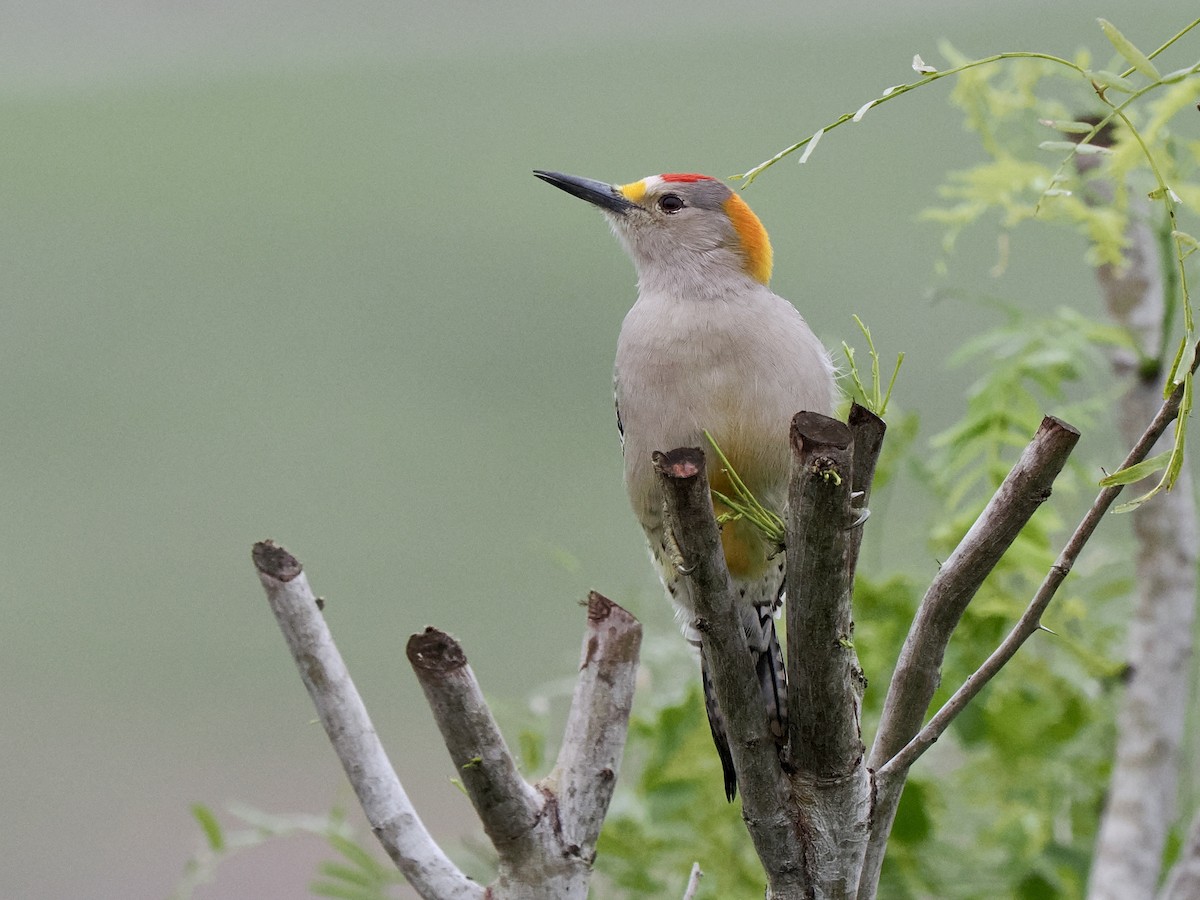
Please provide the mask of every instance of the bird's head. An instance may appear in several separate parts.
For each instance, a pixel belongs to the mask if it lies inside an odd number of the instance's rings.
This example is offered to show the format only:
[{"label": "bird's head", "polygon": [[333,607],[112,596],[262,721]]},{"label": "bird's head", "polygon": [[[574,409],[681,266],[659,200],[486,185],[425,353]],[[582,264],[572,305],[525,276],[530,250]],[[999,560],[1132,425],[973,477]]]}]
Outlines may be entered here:
[{"label": "bird's head", "polygon": [[641,279],[701,281],[707,278],[745,277],[766,285],[772,272],[772,251],[769,239],[759,219],[736,193],[719,180],[699,174],[667,174],[651,176],[628,184],[616,185],[561,173],[534,170],[537,177],[602,209],[632,259]]}]

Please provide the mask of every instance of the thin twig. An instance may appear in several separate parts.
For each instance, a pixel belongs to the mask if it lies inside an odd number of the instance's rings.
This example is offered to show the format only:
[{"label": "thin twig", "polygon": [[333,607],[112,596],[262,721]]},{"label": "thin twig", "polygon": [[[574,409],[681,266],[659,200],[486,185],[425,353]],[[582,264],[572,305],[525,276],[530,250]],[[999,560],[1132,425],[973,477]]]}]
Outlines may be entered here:
[{"label": "thin twig", "polygon": [[[1123,485],[1114,485],[1102,489],[1049,570],[1038,590],[1018,622],[1000,645],[976,671],[969,677],[914,738],[876,772],[880,781],[901,777],[924,752],[938,740],[954,719],[1015,654],[1025,641],[1039,629],[1041,617],[1105,514],[1122,490]],[[1143,460],[1177,415],[1184,395],[1184,385],[1180,383],[1163,403],[1155,417],[1122,463],[1122,469]]]},{"label": "thin twig", "polygon": [[703,875],[698,862],[694,862],[690,874],[682,900],[694,900],[699,889],[700,881]]},{"label": "thin twig", "polygon": [[1043,502],[1050,496],[1052,485],[1079,439],[1079,431],[1053,417],[1046,417],[1038,430],[978,518],[934,578],[917,611],[901,651],[885,701],[869,764],[877,771],[918,732],[940,681],[942,661],[951,636],[972,598],[1019,533]]}]

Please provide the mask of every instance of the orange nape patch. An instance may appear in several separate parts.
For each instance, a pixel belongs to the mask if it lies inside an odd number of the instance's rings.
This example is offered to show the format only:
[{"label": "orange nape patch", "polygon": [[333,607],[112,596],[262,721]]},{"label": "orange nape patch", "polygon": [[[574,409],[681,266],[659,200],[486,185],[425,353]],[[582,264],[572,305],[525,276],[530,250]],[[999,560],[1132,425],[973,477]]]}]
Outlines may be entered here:
[{"label": "orange nape patch", "polygon": [[769,283],[773,262],[773,253],[767,232],[758,218],[738,194],[732,194],[723,204],[725,211],[737,233],[746,262],[746,272],[763,284]]},{"label": "orange nape patch", "polygon": [[646,190],[646,184],[644,179],[638,181],[623,185],[618,186],[618,190],[631,202],[640,204],[645,196]]}]

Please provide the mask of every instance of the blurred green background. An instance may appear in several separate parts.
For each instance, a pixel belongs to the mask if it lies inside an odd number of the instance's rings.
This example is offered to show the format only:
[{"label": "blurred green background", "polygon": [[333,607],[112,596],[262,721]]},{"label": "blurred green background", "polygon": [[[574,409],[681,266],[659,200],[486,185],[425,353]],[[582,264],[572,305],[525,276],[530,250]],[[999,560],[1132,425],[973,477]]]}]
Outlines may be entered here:
[{"label": "blurred green background", "polygon": [[[594,211],[532,178],[535,166],[621,182],[662,171],[740,172],[913,74],[914,52],[936,65],[942,36],[970,55],[1025,48],[1069,55],[1084,43],[1107,55],[1094,17],[1104,15],[1149,49],[1195,14],[1191,2],[966,4],[942,2],[571,4],[266,3],[250,4],[48,3],[0,10],[0,249],[4,273],[0,314],[0,583],[8,615],[0,636],[0,803],[0,896],[19,898],[152,898],[167,895],[199,839],[188,804],[237,800],[271,811],[324,811],[349,795],[266,606],[248,557],[252,541],[272,536],[301,557],[409,792],[438,835],[455,841],[475,828],[402,652],[407,635],[432,623],[457,634],[504,721],[521,722],[526,696],[574,673],[586,590],[596,588],[628,606],[660,634],[673,628],[624,500],[609,386],[615,335],[635,291],[632,269]],[[805,168],[785,162],[745,194],[774,236],[777,291],[793,300],[831,347],[858,337],[849,315],[862,315],[884,352],[908,351],[896,402],[922,416],[922,440],[961,412],[961,382],[944,368],[947,350],[991,321],[977,306],[933,303],[940,234],[914,221],[946,169],[967,165],[977,153],[938,85],[872,111],[861,124],[828,134]],[[1015,238],[1008,275],[989,280],[997,249],[987,236],[965,239],[952,271],[956,286],[1029,304],[1097,305],[1077,239],[1037,228]],[[301,897],[322,846],[302,840],[258,850],[231,864],[201,897]],[[918,527],[887,528],[886,511],[868,529],[869,560],[934,572]]]}]

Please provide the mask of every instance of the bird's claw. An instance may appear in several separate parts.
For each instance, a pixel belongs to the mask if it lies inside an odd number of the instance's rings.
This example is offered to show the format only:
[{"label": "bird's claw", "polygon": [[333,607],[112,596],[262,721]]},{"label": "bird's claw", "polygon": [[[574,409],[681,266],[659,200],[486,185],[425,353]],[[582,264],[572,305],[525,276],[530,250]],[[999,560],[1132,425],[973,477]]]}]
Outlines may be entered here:
[{"label": "bird's claw", "polygon": [[665,531],[664,550],[672,566],[680,575],[689,576],[695,572],[696,568],[695,564],[690,566],[686,565],[682,552],[672,529],[668,527]]},{"label": "bird's claw", "polygon": [[851,523],[846,526],[845,530],[849,531],[862,526],[871,514],[869,508],[864,507],[852,511],[856,513],[856,517]]}]

